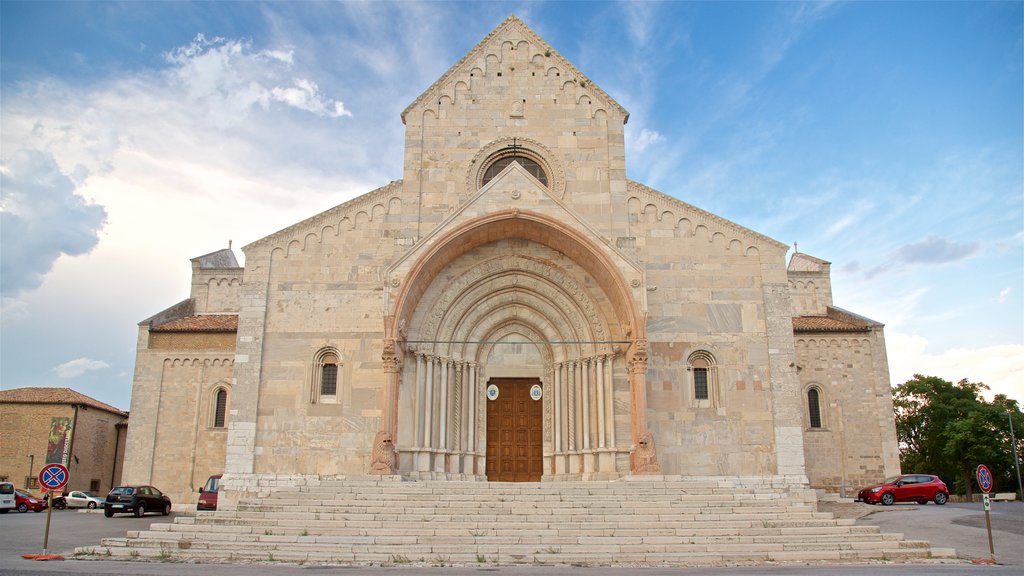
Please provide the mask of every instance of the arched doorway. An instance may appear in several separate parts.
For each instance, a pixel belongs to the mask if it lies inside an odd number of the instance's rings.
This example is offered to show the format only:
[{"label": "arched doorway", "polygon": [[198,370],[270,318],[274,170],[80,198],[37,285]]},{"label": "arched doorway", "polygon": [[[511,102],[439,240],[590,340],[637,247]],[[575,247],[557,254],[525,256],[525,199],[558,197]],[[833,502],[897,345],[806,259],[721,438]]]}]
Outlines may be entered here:
[{"label": "arched doorway", "polygon": [[[542,475],[570,478],[612,478],[628,472],[628,451],[642,423],[643,385],[643,327],[630,289],[607,253],[576,230],[546,216],[513,210],[481,217],[456,228],[432,243],[410,267],[389,320],[394,351],[404,359],[389,373],[391,398],[385,415],[398,447],[400,472],[418,477],[483,477],[495,467],[488,464],[489,429],[486,388],[491,379],[529,379],[540,387],[542,399],[534,400],[542,413]],[[615,410],[616,402],[628,401],[630,410]]]}]

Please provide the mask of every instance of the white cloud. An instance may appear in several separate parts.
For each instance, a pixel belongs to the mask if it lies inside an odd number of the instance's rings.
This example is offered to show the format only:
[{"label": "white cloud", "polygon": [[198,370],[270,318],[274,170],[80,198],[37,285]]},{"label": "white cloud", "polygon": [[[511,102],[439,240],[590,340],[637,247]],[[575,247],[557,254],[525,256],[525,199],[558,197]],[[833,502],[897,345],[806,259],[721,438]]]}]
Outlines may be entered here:
[{"label": "white cloud", "polygon": [[87,372],[105,369],[110,365],[103,361],[82,357],[61,364],[52,369],[60,378],[68,379],[78,377]]},{"label": "white cloud", "polygon": [[177,48],[164,56],[172,66],[169,72],[174,81],[184,88],[186,94],[191,101],[205,108],[208,119],[215,125],[224,127],[244,119],[255,106],[266,110],[273,101],[324,117],[352,116],[343,102],[324,97],[316,82],[300,76],[296,77],[293,72],[294,54],[289,50],[254,50],[250,42],[220,38],[206,39],[201,33],[189,45]]},{"label": "white cloud", "polygon": [[886,335],[887,351],[892,385],[897,385],[913,378],[914,374],[937,376],[954,383],[965,378],[973,382],[983,382],[992,389],[984,395],[990,400],[994,394],[1004,394],[1024,404],[1024,345],[1010,344],[971,348],[957,348],[938,353],[928,352],[928,340],[920,335],[893,332]]},{"label": "white cloud", "polygon": [[1001,304],[1006,302],[1012,292],[1012,288],[1008,287],[1000,291],[996,301]]},{"label": "white cloud", "polygon": [[632,146],[632,152],[640,153],[647,149],[649,146],[664,142],[665,141],[665,137],[656,131],[644,127],[637,136],[633,139]]},{"label": "white cloud", "polygon": [[97,245],[99,232],[107,219],[104,207],[86,202],[76,190],[76,184],[62,172],[51,154],[35,150],[19,149],[0,165],[0,237],[2,241],[0,251],[0,295],[9,296],[38,287],[57,259],[62,254],[73,256],[87,253]]}]

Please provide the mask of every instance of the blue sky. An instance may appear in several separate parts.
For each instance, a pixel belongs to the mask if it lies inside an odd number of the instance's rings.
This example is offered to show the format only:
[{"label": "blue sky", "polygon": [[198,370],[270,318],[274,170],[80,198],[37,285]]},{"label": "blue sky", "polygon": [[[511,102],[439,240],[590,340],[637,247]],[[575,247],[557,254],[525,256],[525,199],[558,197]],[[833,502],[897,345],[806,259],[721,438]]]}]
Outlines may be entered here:
[{"label": "blue sky", "polygon": [[627,129],[627,176],[833,263],[835,304],[885,324],[893,384],[919,373],[979,381],[1024,402],[1024,2],[847,3],[461,2],[227,2],[4,2],[0,4],[0,154],[2,185],[0,204],[0,387],[65,386],[128,409],[139,321],[189,296],[189,259],[227,246],[239,247],[402,176],[403,127],[398,114],[507,16],[515,13],[631,113]]}]

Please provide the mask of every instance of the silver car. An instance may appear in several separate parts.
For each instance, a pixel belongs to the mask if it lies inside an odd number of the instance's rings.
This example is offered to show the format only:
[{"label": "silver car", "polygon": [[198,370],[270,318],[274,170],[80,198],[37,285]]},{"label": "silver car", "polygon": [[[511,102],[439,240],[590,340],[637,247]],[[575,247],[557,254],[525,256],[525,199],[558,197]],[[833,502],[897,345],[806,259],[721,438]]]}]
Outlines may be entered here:
[{"label": "silver car", "polygon": [[86,491],[76,491],[69,492],[65,497],[67,508],[85,508],[94,509],[98,507],[102,507],[106,498],[96,496]]}]

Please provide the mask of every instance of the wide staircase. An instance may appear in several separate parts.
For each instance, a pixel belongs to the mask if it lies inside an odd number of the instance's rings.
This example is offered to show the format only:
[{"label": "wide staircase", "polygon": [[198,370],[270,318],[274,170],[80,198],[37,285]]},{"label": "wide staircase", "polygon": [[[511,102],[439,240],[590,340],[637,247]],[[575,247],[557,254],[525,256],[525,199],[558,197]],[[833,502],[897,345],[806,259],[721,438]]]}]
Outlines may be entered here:
[{"label": "wide staircase", "polygon": [[147,531],[129,532],[125,538],[106,538],[97,546],[78,549],[77,555],[206,562],[261,561],[359,565],[420,563],[450,565],[507,564],[582,565],[708,565],[800,561],[920,560],[932,556],[928,542],[905,540],[901,534],[882,534],[875,526],[861,526],[817,511],[814,491],[773,486],[770,480],[657,478],[597,482],[492,483],[456,481],[398,481],[394,478],[321,480],[314,485],[276,487],[240,500],[233,508],[174,518],[174,523],[154,524]]}]

